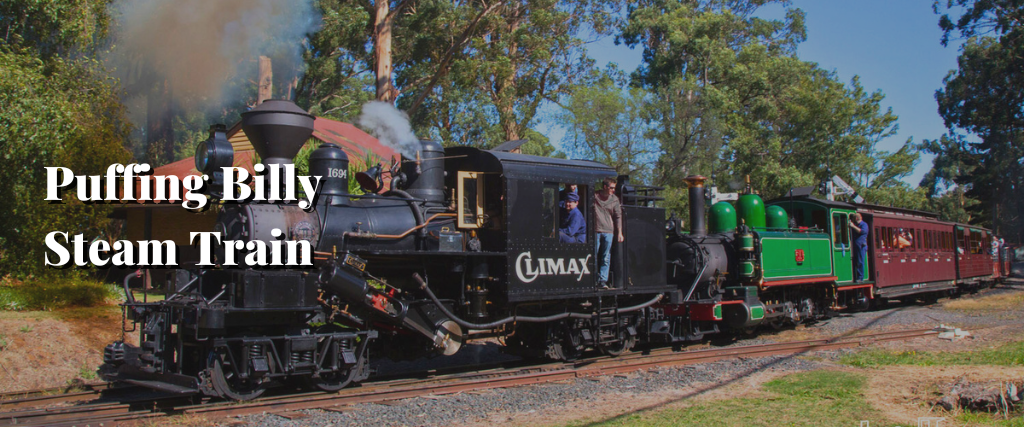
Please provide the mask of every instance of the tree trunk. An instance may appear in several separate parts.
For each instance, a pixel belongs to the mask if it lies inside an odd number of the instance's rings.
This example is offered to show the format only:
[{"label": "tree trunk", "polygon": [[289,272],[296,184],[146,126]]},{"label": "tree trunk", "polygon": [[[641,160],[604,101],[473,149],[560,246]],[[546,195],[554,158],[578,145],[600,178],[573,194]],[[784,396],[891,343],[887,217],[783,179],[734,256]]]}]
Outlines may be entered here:
[{"label": "tree trunk", "polygon": [[258,64],[258,90],[256,104],[259,105],[264,101],[272,98],[273,84],[272,65],[271,58],[264,56],[260,56]]},{"label": "tree trunk", "polygon": [[374,46],[376,89],[376,100],[393,104],[395,96],[395,90],[392,83],[392,31],[394,19],[390,12],[390,2],[386,0],[377,0],[375,5],[374,24]]},{"label": "tree trunk", "polygon": [[[156,155],[156,159],[148,159],[149,162],[155,164],[157,160],[162,164],[170,163],[175,160],[174,151],[175,145],[172,121],[173,116],[171,86],[169,80],[164,80],[157,83],[151,88],[147,98],[147,115],[146,138],[149,153]],[[155,149],[152,144],[160,144]]]},{"label": "tree trunk", "polygon": [[[511,71],[503,78],[496,77],[493,101],[499,113],[499,122],[505,134],[505,141],[512,141],[521,139],[522,127],[517,120],[514,102],[515,96],[514,92],[516,83],[515,78],[518,67],[517,57],[518,53],[518,44],[512,40],[508,48],[508,56],[511,62]],[[507,33],[511,39],[520,24],[517,16],[509,25]],[[509,16],[516,16],[518,11],[510,11]],[[511,4],[510,9],[516,6]]]}]

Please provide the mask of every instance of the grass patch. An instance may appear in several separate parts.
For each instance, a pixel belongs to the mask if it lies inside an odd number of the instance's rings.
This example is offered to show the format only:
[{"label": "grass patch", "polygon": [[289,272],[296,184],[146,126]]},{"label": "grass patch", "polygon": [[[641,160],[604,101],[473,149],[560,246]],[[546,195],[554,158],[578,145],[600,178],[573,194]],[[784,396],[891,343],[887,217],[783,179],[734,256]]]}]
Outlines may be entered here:
[{"label": "grass patch", "polygon": [[962,298],[951,300],[943,303],[943,307],[949,310],[957,311],[969,314],[983,315],[993,313],[1006,311],[1018,308],[1024,305],[1024,293],[1016,293],[1008,295],[1004,294],[1000,295],[991,295],[974,298]]},{"label": "grass patch", "polygon": [[8,344],[6,340],[6,339],[5,335],[1,334],[0,335],[0,350],[2,350],[6,348]]},{"label": "grass patch", "polygon": [[942,365],[985,365],[1008,366],[1024,366],[1024,341],[1003,344],[995,348],[976,351],[954,352],[928,352],[906,351],[867,350],[844,356],[840,359],[841,363],[857,367],[877,367],[895,365],[931,366]]},{"label": "grass patch", "polygon": [[78,377],[85,380],[95,380],[97,377],[97,368],[91,367],[87,365],[83,365],[79,370]]},{"label": "grass patch", "polygon": [[789,375],[764,384],[763,388],[770,396],[763,398],[737,398],[698,404],[687,408],[660,409],[628,414],[607,420],[573,423],[573,426],[646,426],[713,425],[717,427],[743,426],[858,426],[862,420],[868,420],[873,425],[887,425],[878,411],[873,409],[863,396],[866,380],[864,376],[851,373],[831,371],[814,371]]},{"label": "grass patch", "polygon": [[965,425],[974,426],[978,425],[1000,427],[1024,427],[1024,417],[1018,415],[1004,420],[1001,415],[996,415],[984,413],[971,413],[963,413],[957,416],[955,420]]},{"label": "grass patch", "polygon": [[32,280],[20,281],[6,277],[0,280],[0,310],[51,310],[72,307],[88,307],[108,304],[114,301],[120,301],[123,297],[116,286],[102,283],[93,279],[76,277],[69,277],[63,280],[51,281]]}]

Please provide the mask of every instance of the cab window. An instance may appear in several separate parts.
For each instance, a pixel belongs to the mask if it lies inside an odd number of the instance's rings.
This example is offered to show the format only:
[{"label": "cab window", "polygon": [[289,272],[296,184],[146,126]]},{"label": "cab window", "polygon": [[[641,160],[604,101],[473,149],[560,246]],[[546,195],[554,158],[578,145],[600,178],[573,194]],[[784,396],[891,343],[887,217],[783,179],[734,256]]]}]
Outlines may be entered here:
[{"label": "cab window", "polygon": [[485,220],[484,209],[485,204],[483,188],[484,178],[484,174],[476,172],[458,171],[458,178],[457,196],[458,204],[458,228],[480,228],[483,224]]},{"label": "cab window", "polygon": [[546,238],[557,238],[558,215],[559,205],[558,201],[559,189],[559,184],[546,182],[543,184],[542,197],[542,211],[541,224],[542,236]]},{"label": "cab window", "polygon": [[833,233],[834,243],[837,248],[842,247],[849,247],[850,241],[850,231],[848,215],[844,213],[833,213],[833,224],[834,228]]}]

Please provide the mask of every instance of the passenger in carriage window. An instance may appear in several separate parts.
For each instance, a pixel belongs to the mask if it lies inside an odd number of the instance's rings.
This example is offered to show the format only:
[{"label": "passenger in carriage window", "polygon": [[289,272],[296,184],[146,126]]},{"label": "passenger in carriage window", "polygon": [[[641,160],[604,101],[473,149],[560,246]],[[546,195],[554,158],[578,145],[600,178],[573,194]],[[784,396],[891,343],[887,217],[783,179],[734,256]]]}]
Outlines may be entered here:
[{"label": "passenger in carriage window", "polygon": [[912,239],[904,229],[900,229],[898,234],[894,241],[894,247],[900,249],[901,251],[906,248],[912,246]]}]

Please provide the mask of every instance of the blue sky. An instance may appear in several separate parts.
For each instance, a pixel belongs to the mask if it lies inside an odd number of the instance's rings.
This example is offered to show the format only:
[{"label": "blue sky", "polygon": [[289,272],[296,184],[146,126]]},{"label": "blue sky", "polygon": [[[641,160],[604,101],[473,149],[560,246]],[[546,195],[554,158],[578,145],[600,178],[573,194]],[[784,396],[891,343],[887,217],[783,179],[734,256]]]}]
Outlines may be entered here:
[{"label": "blue sky", "polygon": [[[946,132],[934,98],[935,91],[942,87],[942,80],[956,65],[959,44],[951,42],[948,48],[940,44],[941,32],[937,26],[938,16],[932,12],[932,0],[793,0],[791,6],[802,9],[806,15],[807,40],[799,46],[798,54],[801,59],[818,63],[822,68],[835,71],[842,81],[849,82],[856,74],[867,91],[881,90],[885,96],[882,107],[890,107],[899,118],[897,134],[881,142],[878,149],[895,151],[911,136],[917,142],[926,139],[935,139]],[[641,61],[641,51],[614,45],[611,37],[591,43],[588,53],[602,66],[609,62],[616,62],[622,70],[632,71]],[[912,175],[904,180],[915,186],[931,167],[932,157],[923,155]],[[543,123],[539,127],[557,144],[561,142],[563,131]],[[784,14],[783,7],[772,7],[761,10],[758,15],[767,18],[781,18]]]}]

